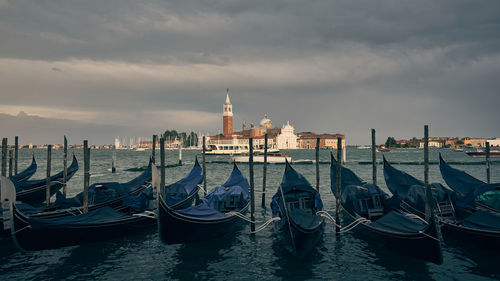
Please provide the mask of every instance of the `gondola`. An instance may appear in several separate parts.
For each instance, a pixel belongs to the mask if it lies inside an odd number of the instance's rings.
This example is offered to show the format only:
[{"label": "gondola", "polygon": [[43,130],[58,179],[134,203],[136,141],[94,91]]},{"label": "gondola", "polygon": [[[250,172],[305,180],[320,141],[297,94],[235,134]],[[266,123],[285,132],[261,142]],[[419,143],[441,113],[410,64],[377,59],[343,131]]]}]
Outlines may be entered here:
[{"label": "gondola", "polygon": [[287,160],[285,170],[280,186],[273,197],[271,203],[272,214],[273,218],[280,218],[273,223],[274,231],[288,251],[298,258],[303,258],[309,254],[314,248],[323,234],[325,219],[316,212],[323,210],[323,204],[319,193],[314,189],[304,176],[293,169]]},{"label": "gondola", "polygon": [[[149,168],[138,177],[127,183],[121,184],[123,189],[129,188],[135,185],[137,188],[133,189],[133,193],[141,192],[137,195],[120,196],[122,203],[118,206],[117,198],[112,200],[113,204],[104,205],[103,202],[89,206],[89,213],[82,214],[74,209],[68,209],[59,212],[57,217],[55,213],[34,215],[29,216],[18,210],[17,205],[13,206],[13,213],[14,229],[12,233],[13,240],[21,250],[35,250],[48,249],[107,240],[150,228],[156,225],[157,221],[153,211],[154,207],[152,203],[153,197],[144,198],[140,196],[152,188],[143,189],[145,185],[149,185],[151,178],[151,161]],[[177,208],[191,205],[199,189],[198,185],[203,179],[202,169],[196,159],[195,165],[186,177],[167,187],[167,197],[172,204],[172,207]],[[146,202],[138,204],[143,198]]]},{"label": "gondola", "polygon": [[11,218],[13,222],[12,233],[13,240],[17,247],[25,251],[29,251],[49,249],[101,241],[124,236],[124,235],[147,229],[155,225],[156,221],[153,212],[149,212],[130,215],[118,211],[110,207],[105,207],[79,215],[54,218],[37,218],[26,216],[17,209],[15,204],[11,204]]},{"label": "gondola", "polygon": [[[442,232],[445,239],[453,238],[465,242],[469,242],[483,248],[500,250],[500,213],[474,208],[474,203],[439,184],[434,183],[430,185],[435,199],[434,206],[438,220],[441,225]],[[405,209],[419,216],[423,217],[425,213],[425,209],[422,203],[425,197],[423,183],[420,185],[413,185],[408,188],[405,186],[407,182],[417,180],[410,175],[396,169],[384,158],[384,175],[387,185],[390,185],[400,193],[401,204]],[[407,189],[406,193],[400,191]]]},{"label": "gondola", "polygon": [[[17,194],[17,200],[31,205],[42,204],[46,199],[46,179],[42,179],[38,180],[26,180],[28,181],[14,182]],[[51,196],[56,193],[59,189],[63,187],[62,181],[64,176],[64,171],[62,171],[50,177],[50,194]],[[74,174],[78,171],[78,162],[73,154],[73,160],[71,164],[67,169],[67,176],[66,180],[69,181]]]},{"label": "gondola", "polygon": [[[353,230],[357,233],[368,239],[382,244],[386,247],[398,252],[417,258],[439,264],[443,262],[441,243],[441,238],[439,232],[439,227],[433,217],[432,212],[429,220],[427,221],[415,215],[400,209],[399,206],[399,200],[397,196],[391,197],[376,185],[367,183],[363,181],[348,168],[342,167],[341,174],[341,202],[344,213],[348,223],[358,222],[360,224]],[[331,174],[331,188],[334,195],[337,196],[335,180],[337,176],[336,161],[332,154],[330,174]]]},{"label": "gondola", "polygon": [[460,170],[454,168],[447,164],[439,153],[440,165],[439,165],[441,174],[447,185],[465,200],[475,203],[476,206],[489,211],[500,212],[500,183],[489,184],[478,179]]},{"label": "gondola", "polygon": [[176,210],[169,206],[162,194],[160,197],[158,211],[158,228],[159,234],[163,242],[167,244],[177,244],[186,243],[220,237],[234,232],[240,227],[243,221],[238,214],[244,214],[247,210],[249,206],[249,185],[247,180],[238,168],[235,163],[233,170],[227,181],[222,185],[214,188],[194,206],[183,209]]},{"label": "gondola", "polygon": [[37,169],[37,164],[34,156],[33,154],[31,164],[27,168],[16,175],[12,176],[11,179],[14,182],[20,182],[28,180],[31,176],[35,174]]},{"label": "gondola", "polygon": [[[150,160],[148,168],[138,176],[128,182],[123,183],[115,182],[108,182],[96,183],[89,186],[88,197],[88,207],[89,211],[95,210],[106,206],[121,211],[130,207],[129,205],[135,205],[136,202],[132,202],[132,196],[140,196],[142,192],[152,194],[152,190],[145,190],[151,186],[152,176],[152,171],[151,169],[152,161]],[[83,214],[83,191],[72,198],[65,198],[59,191],[56,195],[56,200],[50,210],[45,210],[41,212],[29,215],[30,217],[41,218],[55,218],[79,214]],[[129,200],[130,204],[124,204],[125,199]],[[144,205],[135,209],[145,209]]]}]

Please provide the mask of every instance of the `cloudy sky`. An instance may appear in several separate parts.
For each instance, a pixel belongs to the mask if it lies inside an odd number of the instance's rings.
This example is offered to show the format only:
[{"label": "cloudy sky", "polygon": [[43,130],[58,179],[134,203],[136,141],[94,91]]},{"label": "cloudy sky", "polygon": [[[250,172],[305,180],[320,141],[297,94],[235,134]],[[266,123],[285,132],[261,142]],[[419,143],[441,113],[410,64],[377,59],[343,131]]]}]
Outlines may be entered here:
[{"label": "cloudy sky", "polygon": [[400,1],[285,1],[189,0],[157,1],[123,0],[52,1],[0,0],[0,130],[5,138],[19,135],[23,143],[59,143],[65,133],[73,144],[85,138],[94,144],[112,143],[115,136],[146,136],[169,129],[215,133],[222,129],[221,113],[227,87],[230,91],[236,129],[244,122],[257,124],[266,112],[276,126],[290,120],[297,130],[346,134],[348,143],[361,144],[370,142],[369,128],[377,129],[378,142],[383,142],[387,137],[406,138],[423,135],[423,124],[430,124],[430,135],[500,137],[500,1]]}]

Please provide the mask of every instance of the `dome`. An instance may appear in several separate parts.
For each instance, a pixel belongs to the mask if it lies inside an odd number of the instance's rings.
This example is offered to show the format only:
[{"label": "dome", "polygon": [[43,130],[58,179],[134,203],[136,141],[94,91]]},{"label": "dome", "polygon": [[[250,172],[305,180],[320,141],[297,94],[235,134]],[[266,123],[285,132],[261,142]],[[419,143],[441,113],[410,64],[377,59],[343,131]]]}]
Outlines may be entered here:
[{"label": "dome", "polygon": [[260,127],[265,128],[270,128],[272,127],[272,123],[270,119],[269,120],[267,113],[264,118],[260,121]]}]

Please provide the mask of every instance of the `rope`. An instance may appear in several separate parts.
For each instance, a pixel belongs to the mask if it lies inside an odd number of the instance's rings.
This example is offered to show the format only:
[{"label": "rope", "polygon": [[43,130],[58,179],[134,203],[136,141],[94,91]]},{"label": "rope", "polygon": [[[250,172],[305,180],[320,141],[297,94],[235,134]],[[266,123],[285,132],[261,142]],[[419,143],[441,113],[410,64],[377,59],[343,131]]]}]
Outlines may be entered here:
[{"label": "rope", "polygon": [[423,234],[423,235],[435,240],[436,241],[438,241],[439,243],[440,240],[430,235],[429,235],[422,231],[419,231],[419,233]]},{"label": "rope", "polygon": [[17,233],[22,231],[28,228],[32,228],[30,227],[32,226],[28,225],[20,229],[15,231],[14,234],[18,234]]},{"label": "rope", "polygon": [[136,214],[133,214],[133,216],[144,217],[150,218],[154,218],[154,214],[144,213],[140,213]]},{"label": "rope", "polygon": [[270,219],[263,224],[258,227],[257,227],[255,231],[251,231],[252,235],[253,234],[257,233],[263,230],[271,223],[275,221],[281,220],[281,218],[279,217],[274,217]]},{"label": "rope", "polygon": [[361,217],[355,220],[349,224],[343,227],[341,225],[337,224],[334,218],[328,212],[324,211],[318,211],[316,214],[328,219],[334,223],[337,227],[341,228],[341,231],[338,233],[343,233],[348,232],[352,230],[360,224],[363,223],[371,221],[363,217]]},{"label": "rope", "polygon": [[[252,234],[254,234],[261,231],[266,228],[269,224],[275,221],[277,221],[281,219],[280,217],[273,217],[257,227],[255,231],[251,231]],[[229,212],[226,214],[233,215],[246,221],[250,223],[256,223],[256,222],[251,220],[251,219],[244,215],[238,212]]]}]

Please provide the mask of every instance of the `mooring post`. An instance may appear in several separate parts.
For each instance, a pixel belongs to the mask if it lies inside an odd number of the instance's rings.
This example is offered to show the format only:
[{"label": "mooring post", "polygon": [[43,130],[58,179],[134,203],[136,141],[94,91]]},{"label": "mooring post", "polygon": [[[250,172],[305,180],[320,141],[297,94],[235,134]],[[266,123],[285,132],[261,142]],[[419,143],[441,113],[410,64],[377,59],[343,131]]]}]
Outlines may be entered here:
[{"label": "mooring post", "polygon": [[253,138],[249,138],[249,164],[250,184],[250,188],[251,206],[250,204],[251,210],[251,231],[254,232],[255,230],[255,203],[254,182],[254,175],[253,154]]},{"label": "mooring post", "polygon": [[113,145],[112,158],[112,173],[115,173],[116,171],[116,147],[117,146]]},{"label": "mooring post", "polygon": [[160,138],[160,174],[161,172],[160,179],[160,196],[159,198],[163,197],[164,199],[165,193],[165,140],[164,138]]},{"label": "mooring post", "polygon": [[340,227],[341,221],[340,223],[341,202],[341,173],[342,163],[341,159],[342,151],[342,139],[340,136],[337,140],[337,167],[336,165],[337,171],[336,186],[337,190],[336,195],[337,193],[336,200],[336,234],[339,235],[340,233]]},{"label": "mooring post", "polygon": [[371,129],[371,141],[372,145],[371,149],[372,155],[372,181],[375,186],[377,183],[377,170],[376,151],[376,133],[375,129]]},{"label": "mooring post", "polygon": [[64,198],[66,198],[67,192],[67,151],[68,145],[66,136],[64,136],[64,144],[63,153],[64,151],[63,168],[63,194]]},{"label": "mooring post", "polygon": [[425,125],[424,128],[424,179],[426,199],[425,216],[426,221],[429,221],[431,215],[430,204],[433,204],[433,202],[429,202],[428,198],[430,198],[430,196],[429,192],[431,192],[429,188],[428,189],[429,183],[429,146],[428,148],[429,142],[429,138],[428,125]]},{"label": "mooring post", "polygon": [[489,185],[490,183],[490,143],[488,142],[486,142],[486,148],[485,152],[486,160],[486,180]]},{"label": "mooring post", "polygon": [[13,151],[11,150],[9,150],[9,179],[12,178],[13,174]]},{"label": "mooring post", "polygon": [[51,155],[52,145],[49,144],[47,148],[47,160],[46,179],[46,206],[49,207],[50,205],[50,189],[51,181],[50,177],[51,173]]},{"label": "mooring post", "polygon": [[207,195],[207,187],[206,172],[207,174],[206,167],[206,161],[205,157],[206,151],[206,138],[207,137],[203,136],[203,148],[202,156],[203,180],[204,195]]},{"label": "mooring post", "polygon": [[18,173],[18,146],[19,148],[18,140],[18,136],[15,136],[15,158],[14,173],[16,177]]},{"label": "mooring post", "polygon": [[263,178],[262,195],[262,202],[261,204],[262,208],[265,208],[266,194],[265,195],[266,189],[266,185],[267,167],[267,162],[268,144],[268,134],[266,133],[265,135],[264,152],[263,174]]},{"label": "mooring post", "polygon": [[7,157],[7,138],[3,138],[2,141],[2,160],[1,175],[5,177],[6,177],[7,173],[7,165],[6,161]]},{"label": "mooring post", "polygon": [[316,169],[316,188],[319,193],[320,185],[320,179],[319,162],[319,152],[320,142],[320,138],[317,138],[316,141],[315,153]]},{"label": "mooring post", "polygon": [[178,164],[181,165],[182,165],[182,146],[179,146],[179,159]]},{"label": "mooring post", "polygon": [[83,208],[83,212],[86,213],[88,212],[88,193],[90,177],[90,172],[89,174],[90,166],[90,150],[88,146],[88,140],[84,140],[83,145],[84,143],[84,189]]},{"label": "mooring post", "polygon": [[152,148],[152,161],[154,165],[155,163],[155,155],[156,147],[157,135],[153,135]]}]

